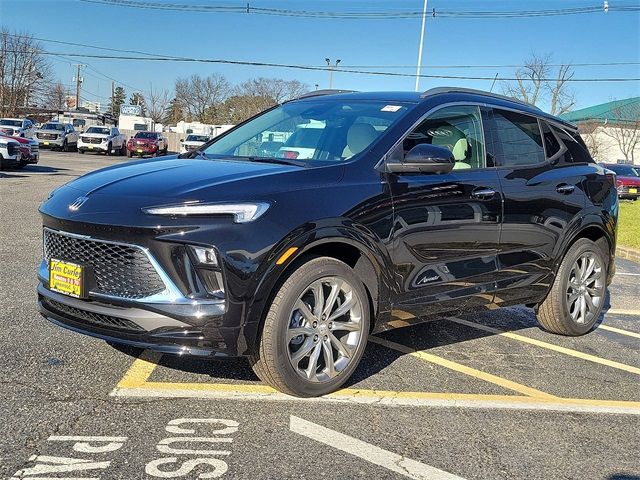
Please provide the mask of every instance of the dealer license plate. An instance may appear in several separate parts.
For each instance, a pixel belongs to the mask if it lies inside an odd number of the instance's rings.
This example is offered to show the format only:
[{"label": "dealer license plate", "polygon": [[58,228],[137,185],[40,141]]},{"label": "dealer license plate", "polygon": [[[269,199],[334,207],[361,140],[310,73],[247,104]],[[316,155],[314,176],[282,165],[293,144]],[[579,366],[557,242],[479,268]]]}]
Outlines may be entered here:
[{"label": "dealer license plate", "polygon": [[53,291],[78,298],[83,298],[83,267],[76,264],[55,259],[50,259],[49,266],[49,288]]},{"label": "dealer license plate", "polygon": [[44,141],[43,143],[45,146],[50,144],[49,143],[48,141]]},{"label": "dealer license plate", "polygon": [[89,149],[93,149],[95,147],[93,145],[89,145],[88,147]]},{"label": "dealer license plate", "polygon": [[139,153],[143,153],[143,150],[141,149],[137,149],[138,154]]},{"label": "dealer license plate", "polygon": [[636,194],[638,193],[638,189],[636,188],[630,188],[629,191],[630,194]]}]

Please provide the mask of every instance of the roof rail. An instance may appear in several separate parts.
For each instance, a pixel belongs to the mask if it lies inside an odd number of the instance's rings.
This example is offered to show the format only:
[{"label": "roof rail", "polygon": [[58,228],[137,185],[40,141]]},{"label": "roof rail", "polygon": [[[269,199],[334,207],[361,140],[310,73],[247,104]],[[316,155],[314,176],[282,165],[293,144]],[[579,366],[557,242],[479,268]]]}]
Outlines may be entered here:
[{"label": "roof rail", "polygon": [[353,93],[357,91],[353,90],[330,89],[323,89],[319,90],[316,90],[302,94],[294,99],[295,100],[312,97],[336,94],[349,93]]},{"label": "roof rail", "polygon": [[474,89],[459,87],[436,87],[423,92],[420,96],[422,99],[432,95],[450,93],[465,93],[485,96],[508,101],[516,103],[540,110],[540,108],[522,100],[512,97]]}]

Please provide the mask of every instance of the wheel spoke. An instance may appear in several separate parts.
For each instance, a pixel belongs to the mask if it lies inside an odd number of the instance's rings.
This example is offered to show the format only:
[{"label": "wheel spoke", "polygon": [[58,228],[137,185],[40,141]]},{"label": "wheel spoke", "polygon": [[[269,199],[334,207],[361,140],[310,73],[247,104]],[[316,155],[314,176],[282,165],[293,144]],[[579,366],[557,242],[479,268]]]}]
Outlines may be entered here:
[{"label": "wheel spoke", "polygon": [[588,256],[590,257],[586,257],[586,262],[587,264],[584,273],[583,280],[585,280],[590,276],[593,271],[595,267],[596,262],[595,258]]},{"label": "wheel spoke", "polygon": [[311,288],[314,298],[314,306],[313,313],[316,318],[320,318],[324,307],[324,295],[323,286],[321,281],[318,281],[312,285]]},{"label": "wheel spoke", "polygon": [[289,328],[287,332],[287,340],[289,341],[294,338],[302,335],[303,336],[313,336],[315,332],[314,329],[307,327],[298,327],[294,328]]},{"label": "wheel spoke", "polygon": [[334,361],[333,354],[333,350],[331,346],[331,342],[328,340],[323,340],[322,345],[323,353],[326,366],[327,373],[329,378],[333,378],[336,374]]},{"label": "wheel spoke", "polygon": [[331,332],[329,332],[329,338],[331,342],[340,353],[343,356],[347,358],[351,358],[351,353],[341,341]]},{"label": "wheel spoke", "polygon": [[343,285],[343,281],[339,279],[335,279],[335,281],[331,282],[331,291],[326,301],[322,314],[329,317]]},{"label": "wheel spoke", "polygon": [[334,331],[346,331],[351,332],[360,330],[360,324],[355,322],[350,322],[334,321],[331,330]]},{"label": "wheel spoke", "polygon": [[344,315],[355,305],[355,301],[353,295],[345,300],[346,301],[332,313],[328,320],[332,321]]},{"label": "wheel spoke", "polygon": [[586,290],[589,294],[593,296],[598,297],[600,296],[600,293],[596,287],[592,287],[588,286],[587,285]]},{"label": "wheel spoke", "polygon": [[584,296],[587,309],[590,312],[595,312],[596,310],[596,308],[593,302],[591,295],[590,296],[587,292]]},{"label": "wheel spoke", "polygon": [[312,380],[316,378],[316,374],[317,366],[318,359],[321,352],[321,347],[320,343],[316,343],[314,348],[310,356],[309,360],[309,364],[305,372],[308,379]]},{"label": "wheel spoke", "polygon": [[315,321],[316,321],[316,318],[309,308],[303,301],[299,299],[296,304],[295,309],[297,309],[305,319],[306,320],[311,324]]},{"label": "wheel spoke", "polygon": [[568,295],[567,302],[567,304],[570,310],[573,305],[579,297],[580,294],[577,292],[573,292],[572,294]]},{"label": "wheel spoke", "polygon": [[313,341],[312,337],[307,337],[306,341],[302,345],[291,357],[292,364],[297,368],[299,363],[303,358],[309,354],[316,344]]},{"label": "wheel spoke", "polygon": [[580,323],[584,323],[586,319],[586,302],[584,296],[580,298],[580,314],[578,318],[578,322]]}]

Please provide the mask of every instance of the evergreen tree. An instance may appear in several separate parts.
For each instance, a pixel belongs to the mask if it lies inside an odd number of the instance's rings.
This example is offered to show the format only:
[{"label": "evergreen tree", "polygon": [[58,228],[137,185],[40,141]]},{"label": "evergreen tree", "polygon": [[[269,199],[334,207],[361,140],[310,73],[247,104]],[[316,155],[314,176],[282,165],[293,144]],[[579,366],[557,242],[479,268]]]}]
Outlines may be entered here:
[{"label": "evergreen tree", "polygon": [[111,101],[109,103],[108,110],[113,116],[117,118],[120,114],[120,108],[125,102],[126,98],[126,94],[124,88],[120,86],[117,86],[114,91],[114,94]]}]

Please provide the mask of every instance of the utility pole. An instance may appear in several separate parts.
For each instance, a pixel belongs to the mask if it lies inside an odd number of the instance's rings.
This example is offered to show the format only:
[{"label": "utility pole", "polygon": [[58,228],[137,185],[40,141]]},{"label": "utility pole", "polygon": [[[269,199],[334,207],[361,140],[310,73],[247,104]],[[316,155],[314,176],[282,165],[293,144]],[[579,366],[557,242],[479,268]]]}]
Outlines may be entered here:
[{"label": "utility pole", "polygon": [[422,19],[420,40],[419,47],[417,68],[416,72],[415,91],[418,92],[419,90],[419,85],[421,69],[423,49],[424,38],[425,28],[426,19],[427,5],[428,0],[424,0]]},{"label": "utility pole", "polygon": [[77,69],[77,73],[75,78],[76,84],[76,110],[78,110],[80,106],[80,97],[81,85],[83,81],[82,77],[80,75],[81,67],[84,65],[80,64],[76,64]]},{"label": "utility pole", "polygon": [[334,70],[338,67],[338,64],[342,61],[339,59],[336,60],[334,65],[331,64],[331,60],[329,58],[325,58],[325,63],[326,61],[328,68],[329,66],[329,89],[333,89],[333,74]]},{"label": "utility pole", "polygon": [[115,113],[114,115],[115,109],[115,83],[116,82],[112,81],[111,90],[111,115],[115,117]]}]

